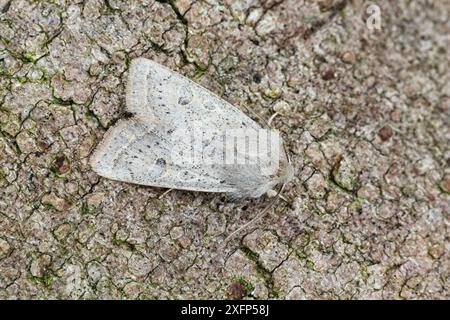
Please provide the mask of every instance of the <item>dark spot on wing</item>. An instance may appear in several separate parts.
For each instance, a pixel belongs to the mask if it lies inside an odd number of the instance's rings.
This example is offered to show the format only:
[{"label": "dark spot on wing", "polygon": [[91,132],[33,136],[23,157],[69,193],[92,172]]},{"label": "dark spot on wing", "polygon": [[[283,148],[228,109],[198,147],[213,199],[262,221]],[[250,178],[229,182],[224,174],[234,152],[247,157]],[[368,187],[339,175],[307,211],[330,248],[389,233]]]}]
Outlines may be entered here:
[{"label": "dark spot on wing", "polygon": [[166,165],[166,163],[165,159],[161,158],[158,158],[156,161],[156,165],[160,166],[162,167]]}]

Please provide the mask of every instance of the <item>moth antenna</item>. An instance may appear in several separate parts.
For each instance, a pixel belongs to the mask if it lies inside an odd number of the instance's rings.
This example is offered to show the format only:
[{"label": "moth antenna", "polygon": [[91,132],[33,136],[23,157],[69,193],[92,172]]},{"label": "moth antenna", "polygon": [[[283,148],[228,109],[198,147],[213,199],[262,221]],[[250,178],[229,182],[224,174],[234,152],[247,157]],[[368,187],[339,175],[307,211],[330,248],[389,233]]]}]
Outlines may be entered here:
[{"label": "moth antenna", "polygon": [[222,248],[237,234],[243,230],[247,228],[256,222],[264,216],[268,211],[275,203],[278,199],[284,188],[285,184],[283,184],[277,194],[273,199],[261,212],[257,214],[257,216],[236,230],[231,233],[224,241]]},{"label": "moth antenna", "polygon": [[161,199],[173,190],[175,189],[171,188],[167,190],[161,194],[158,198],[159,199]]},{"label": "moth antenna", "polygon": [[248,112],[249,112],[259,119],[262,122],[268,127],[270,128],[270,126],[267,120],[266,120],[251,109],[246,106],[244,106]]},{"label": "moth antenna", "polygon": [[269,119],[267,123],[267,124],[270,128],[273,121],[279,114],[278,112],[275,112]]}]

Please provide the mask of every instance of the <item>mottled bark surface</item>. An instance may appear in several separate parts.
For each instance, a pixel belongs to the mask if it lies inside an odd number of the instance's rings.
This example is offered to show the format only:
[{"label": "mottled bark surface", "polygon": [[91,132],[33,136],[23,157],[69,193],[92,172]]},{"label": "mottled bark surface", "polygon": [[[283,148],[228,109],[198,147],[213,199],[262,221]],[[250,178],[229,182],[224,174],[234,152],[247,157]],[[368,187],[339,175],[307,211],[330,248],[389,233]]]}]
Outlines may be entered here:
[{"label": "mottled bark surface", "polygon": [[[375,1],[381,8],[381,31],[367,28],[367,1],[230,0],[121,1],[0,1],[0,298],[9,298],[327,298],[450,298],[448,291],[449,254],[448,221],[450,193],[449,110],[449,1]],[[220,195],[175,191],[158,200],[164,190],[110,181],[94,174],[88,164],[89,155],[109,127],[123,115],[125,82],[130,59],[142,56],[160,62],[212,90],[250,115],[249,109],[267,119],[277,110],[283,111],[272,124],[282,132],[296,169],[296,177],[286,188],[287,203],[279,200],[267,216],[222,247],[226,236],[260,212],[271,201],[264,198],[232,204]]]}]

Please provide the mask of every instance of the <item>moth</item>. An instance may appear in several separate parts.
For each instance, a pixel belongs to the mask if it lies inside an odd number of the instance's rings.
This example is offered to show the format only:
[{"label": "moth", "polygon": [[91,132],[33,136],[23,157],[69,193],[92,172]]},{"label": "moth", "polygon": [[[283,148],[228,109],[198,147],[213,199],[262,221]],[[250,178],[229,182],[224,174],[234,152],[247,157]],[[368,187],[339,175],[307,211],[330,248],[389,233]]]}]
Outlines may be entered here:
[{"label": "moth", "polygon": [[115,180],[148,186],[195,191],[225,193],[234,198],[259,197],[279,184],[284,184],[293,178],[293,168],[284,149],[282,139],[275,130],[266,130],[238,109],[208,90],[185,77],[153,61],[141,57],[131,61],[126,92],[126,111],[132,114],[131,118],[119,120],[114,126],[108,129],[101,143],[97,146],[90,159],[91,168],[101,176]]}]

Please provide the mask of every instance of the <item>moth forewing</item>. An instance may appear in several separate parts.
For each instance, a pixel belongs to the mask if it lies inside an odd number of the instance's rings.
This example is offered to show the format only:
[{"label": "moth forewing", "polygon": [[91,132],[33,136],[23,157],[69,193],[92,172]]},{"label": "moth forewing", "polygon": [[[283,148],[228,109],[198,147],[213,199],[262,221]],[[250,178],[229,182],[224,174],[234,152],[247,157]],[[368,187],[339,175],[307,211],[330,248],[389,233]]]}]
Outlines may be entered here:
[{"label": "moth forewing", "polygon": [[256,198],[279,182],[279,161],[282,157],[281,138],[276,131],[263,129],[250,118],[227,102],[203,87],[159,64],[150,60],[139,58],[131,62],[126,95],[127,110],[133,114],[133,118],[119,121],[117,125],[110,128],[92,156],[91,163],[93,170],[105,177],[116,180],[144,185],[187,190],[213,192],[222,192]]}]

